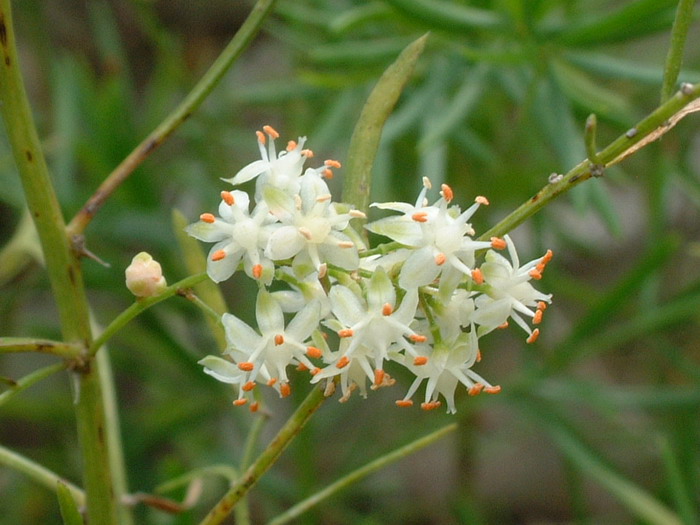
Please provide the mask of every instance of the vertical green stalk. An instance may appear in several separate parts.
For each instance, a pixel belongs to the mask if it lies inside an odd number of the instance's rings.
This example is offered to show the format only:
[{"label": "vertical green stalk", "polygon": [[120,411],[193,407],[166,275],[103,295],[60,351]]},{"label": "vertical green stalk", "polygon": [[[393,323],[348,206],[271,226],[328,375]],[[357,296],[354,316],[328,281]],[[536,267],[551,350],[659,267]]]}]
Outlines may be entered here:
[{"label": "vertical green stalk", "polygon": [[[0,0],[0,107],[29,208],[39,236],[54,297],[57,303],[64,341],[79,343],[88,348],[92,337],[89,321],[88,307],[79,260],[66,234],[64,219],[48,171],[31,113],[19,67],[12,21],[11,0]],[[75,367],[74,378],[76,417],[78,421],[78,435],[83,457],[84,480],[90,525],[117,524],[116,494],[112,482],[106,442],[105,418],[98,369],[95,362],[89,359]]]},{"label": "vertical green stalk", "polygon": [[671,40],[668,53],[666,59],[661,94],[661,103],[666,102],[673,94],[675,90],[682,63],[683,55],[683,51],[687,37],[688,31],[693,18],[692,13],[695,2],[695,0],[679,0],[675,18],[671,34]]}]

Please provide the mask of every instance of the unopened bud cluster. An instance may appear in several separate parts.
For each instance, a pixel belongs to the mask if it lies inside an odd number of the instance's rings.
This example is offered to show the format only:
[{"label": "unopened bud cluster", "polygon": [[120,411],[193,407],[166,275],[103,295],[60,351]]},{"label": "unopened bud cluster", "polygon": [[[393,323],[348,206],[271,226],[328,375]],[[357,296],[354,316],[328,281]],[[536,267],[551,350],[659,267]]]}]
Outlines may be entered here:
[{"label": "unopened bud cluster", "polygon": [[[425,178],[415,204],[396,202],[372,204],[377,208],[397,212],[364,226],[391,241],[370,250],[350,224],[352,218],[366,218],[362,212],[332,201],[326,181],[341,164],[328,159],[318,168],[303,169],[312,152],[304,148],[305,138],[289,142],[285,150],[277,154],[275,144],[278,133],[267,125],[257,135],[262,158],[248,165],[227,181],[236,186],[257,177],[253,206],[248,194],[238,190],[222,191],[218,214],[204,213],[186,231],[199,240],[215,243],[208,255],[207,273],[216,283],[225,280],[241,269],[260,286],[256,303],[256,329],[230,313],[222,316],[228,343],[224,358],[210,355],[200,361],[206,372],[219,380],[239,387],[235,404],[258,408],[251,391],[260,383],[274,387],[282,397],[290,394],[288,367],[309,371],[312,384],[326,379],[329,386],[338,381],[344,402],[356,389],[365,397],[368,387],[375,389],[395,383],[385,368],[404,366],[416,377],[397,405],[409,407],[421,384],[425,383],[422,408],[428,410],[446,403],[448,412],[455,412],[454,393],[461,384],[470,395],[501,391],[471,369],[480,359],[479,338],[513,321],[526,332],[527,342],[534,342],[540,331],[530,326],[539,324],[552,296],[538,292],[530,281],[539,280],[552,255],[549,250],[544,256],[521,265],[512,240],[507,236],[479,242],[468,219],[488,200],[480,196],[464,212],[454,203],[451,187],[442,185],[438,198],[430,205],[431,182]],[[484,252],[483,262],[477,264],[477,255]]]}]

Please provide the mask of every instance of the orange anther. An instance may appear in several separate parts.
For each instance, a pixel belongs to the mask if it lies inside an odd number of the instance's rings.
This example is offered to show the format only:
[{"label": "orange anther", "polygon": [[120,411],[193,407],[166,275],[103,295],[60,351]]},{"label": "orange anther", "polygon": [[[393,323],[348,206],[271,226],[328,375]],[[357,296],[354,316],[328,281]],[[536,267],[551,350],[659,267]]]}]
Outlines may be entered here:
[{"label": "orange anther", "polygon": [[291,141],[288,141],[286,148],[287,151],[291,151],[295,149],[297,146],[297,142],[293,140],[289,140]]},{"label": "orange anther", "polygon": [[222,191],[221,194],[221,198],[230,206],[235,204],[235,200],[231,192],[227,191]]},{"label": "orange anther", "polygon": [[334,175],[334,174],[331,169],[327,169],[323,170],[323,176],[328,179],[333,179]]},{"label": "orange anther", "polygon": [[427,339],[427,337],[423,335],[417,334],[412,334],[408,337],[412,342],[421,343],[425,342]]},{"label": "orange anther", "polygon": [[268,380],[267,385],[268,386],[272,387],[273,386],[277,383],[277,378],[270,378],[272,379]]},{"label": "orange anther", "polygon": [[284,344],[284,335],[282,334],[276,334],[274,338],[275,345],[279,346],[280,345]]},{"label": "orange anther", "polygon": [[445,254],[443,253],[438,253],[435,257],[434,259],[436,264],[439,266],[443,265],[446,261],[447,259]]},{"label": "orange anther", "polygon": [[413,364],[416,366],[420,366],[424,365],[428,362],[428,358],[425,356],[418,356],[414,358]]},{"label": "orange anther", "polygon": [[309,357],[316,358],[320,358],[323,354],[322,350],[318,348],[313,346],[308,346],[307,349],[306,353]]},{"label": "orange anther", "polygon": [[256,384],[254,381],[249,381],[242,386],[242,390],[247,391],[249,391],[255,388]]},{"label": "orange anther", "polygon": [[282,397],[288,397],[291,393],[291,388],[289,384],[290,383],[282,383],[280,386],[280,393]]},{"label": "orange anther", "polygon": [[338,361],[335,366],[339,369],[343,368],[349,364],[350,360],[347,356],[342,356]]},{"label": "orange anther", "polygon": [[480,350],[478,349],[477,348],[477,353],[476,362],[480,362],[482,358],[482,354]]},{"label": "orange anther", "polygon": [[342,338],[345,338],[353,336],[353,330],[351,329],[342,329],[338,331],[338,336]]},{"label": "orange anther", "polygon": [[551,249],[548,249],[546,253],[543,257],[543,262],[546,264],[548,264],[551,260],[553,257],[553,253]]},{"label": "orange anther", "polygon": [[383,382],[385,374],[384,370],[380,369],[376,369],[374,372],[374,385],[381,385]]},{"label": "orange anther", "polygon": [[425,211],[419,211],[414,213],[411,217],[414,221],[423,223],[428,221],[427,220],[427,212]]},{"label": "orange anther", "polygon": [[301,363],[297,366],[296,370],[300,372],[307,371],[308,369],[308,368],[305,364]]},{"label": "orange anther", "polygon": [[435,409],[441,406],[441,402],[439,401],[434,401],[430,402],[427,402],[421,403],[421,409],[426,410],[426,411]]},{"label": "orange anther", "polygon": [[526,340],[527,343],[534,343],[537,339],[539,336],[540,331],[539,330],[537,327],[532,333]]},{"label": "orange anther", "polygon": [[542,320],[543,316],[543,311],[541,310],[537,310],[533,318],[533,324],[540,324]]},{"label": "orange anther", "polygon": [[392,314],[393,312],[393,308],[391,304],[387,303],[383,304],[382,313],[384,316],[388,316]]},{"label": "orange anther", "polygon": [[263,270],[263,266],[261,264],[257,264],[253,266],[252,271],[253,276],[255,279],[259,279],[262,275]]},{"label": "orange anther", "polygon": [[409,407],[413,405],[413,401],[409,399],[405,400],[399,400],[395,401],[395,404],[399,407]]},{"label": "orange anther", "polygon": [[508,328],[509,324],[507,320],[502,323],[502,324],[497,327],[499,329],[504,329]]},{"label": "orange anther", "polygon": [[264,145],[265,143],[266,145],[266,138],[262,131],[256,131],[256,135],[259,142]]},{"label": "orange anther", "polygon": [[506,248],[507,248],[507,244],[505,240],[501,238],[495,237],[491,237],[491,240],[490,238],[492,248],[496,249],[497,250],[502,250]]},{"label": "orange anther", "polygon": [[540,301],[537,305],[537,309],[542,311],[546,310],[548,305],[544,301]]},{"label": "orange anther", "polygon": [[341,168],[341,164],[339,161],[330,159],[324,161],[324,165],[330,167],[338,169]]},{"label": "orange anther", "polygon": [[472,387],[468,389],[468,395],[473,396],[479,395],[484,388],[484,385],[481,383],[477,383],[472,386]]},{"label": "orange anther", "polygon": [[242,406],[246,404],[248,399],[242,398],[233,401],[233,405],[238,406]]},{"label": "orange anther", "polygon": [[209,213],[204,213],[200,215],[200,220],[206,223],[210,224],[215,222],[216,218],[213,214]]},{"label": "orange anther", "polygon": [[279,134],[275,129],[268,125],[264,125],[266,126],[263,126],[263,131],[268,134],[268,135],[274,139],[277,139],[279,136]]},{"label": "orange anther", "polygon": [[478,285],[479,285],[483,284],[484,280],[483,274],[481,270],[479,268],[475,268],[477,269],[472,270],[471,276],[474,282]]},{"label": "orange anther", "polygon": [[316,375],[321,372],[321,368],[317,367],[316,367],[310,371],[311,375]]},{"label": "orange anther", "polygon": [[307,158],[313,158],[314,154],[312,150],[308,149],[304,149],[299,153],[303,156]]},{"label": "orange anther", "polygon": [[491,394],[495,394],[500,393],[502,389],[500,385],[497,385],[493,386],[485,387],[483,391],[486,393]]},{"label": "orange anther", "polygon": [[211,259],[213,261],[219,261],[225,258],[227,253],[223,250],[218,250],[212,254]]},{"label": "orange anther", "polygon": [[240,370],[248,372],[253,370],[254,368],[254,363],[250,362],[242,362],[237,365]]},{"label": "orange anther", "polygon": [[249,407],[250,412],[254,413],[258,411],[259,409],[259,403],[257,402],[253,402]]},{"label": "orange anther", "polygon": [[454,196],[453,190],[452,190],[450,186],[446,184],[442,184],[441,186],[442,194],[444,198],[447,202],[451,202],[453,200]]},{"label": "orange anther", "polygon": [[490,203],[488,199],[484,196],[478,196],[475,198],[475,202],[482,205],[489,205]]},{"label": "orange anther", "polygon": [[536,269],[530,270],[528,273],[530,277],[536,280],[540,280],[542,278],[542,274]]}]

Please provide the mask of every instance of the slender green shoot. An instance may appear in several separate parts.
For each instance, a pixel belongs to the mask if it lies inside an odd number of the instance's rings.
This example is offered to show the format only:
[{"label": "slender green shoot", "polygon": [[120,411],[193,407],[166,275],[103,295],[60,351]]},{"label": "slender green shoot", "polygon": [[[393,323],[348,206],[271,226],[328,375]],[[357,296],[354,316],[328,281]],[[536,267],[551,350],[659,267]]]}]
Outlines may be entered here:
[{"label": "slender green shoot", "polygon": [[282,525],[296,518],[314,506],[354,483],[383,468],[418,451],[457,429],[457,424],[453,423],[391,452],[369,463],[336,481],[317,493],[305,499],[270,521],[268,525]]}]

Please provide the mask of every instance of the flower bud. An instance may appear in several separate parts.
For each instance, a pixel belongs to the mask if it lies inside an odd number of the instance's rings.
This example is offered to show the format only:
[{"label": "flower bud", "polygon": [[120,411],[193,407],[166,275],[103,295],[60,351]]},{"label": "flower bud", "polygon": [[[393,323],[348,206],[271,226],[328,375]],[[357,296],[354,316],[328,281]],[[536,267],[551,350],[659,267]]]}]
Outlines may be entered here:
[{"label": "flower bud", "polygon": [[152,256],[146,252],[142,252],[133,257],[131,264],[127,267],[125,272],[127,288],[137,297],[150,297],[156,295],[164,290],[167,285],[166,281],[162,274],[162,270],[160,264],[152,258]]}]

